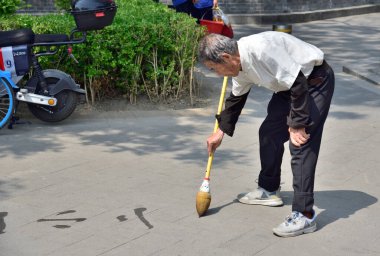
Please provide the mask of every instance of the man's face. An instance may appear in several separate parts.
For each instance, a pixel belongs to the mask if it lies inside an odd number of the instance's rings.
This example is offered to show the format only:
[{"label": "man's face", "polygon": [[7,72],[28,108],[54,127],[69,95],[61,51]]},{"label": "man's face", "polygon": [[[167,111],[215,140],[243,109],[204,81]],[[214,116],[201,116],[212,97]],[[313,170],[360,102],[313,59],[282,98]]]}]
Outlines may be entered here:
[{"label": "man's face", "polygon": [[225,76],[236,77],[241,69],[240,61],[240,57],[224,53],[222,56],[224,62],[220,63],[216,63],[211,61],[206,61],[204,62],[205,66],[209,68],[211,71],[215,72],[219,75],[221,76]]}]

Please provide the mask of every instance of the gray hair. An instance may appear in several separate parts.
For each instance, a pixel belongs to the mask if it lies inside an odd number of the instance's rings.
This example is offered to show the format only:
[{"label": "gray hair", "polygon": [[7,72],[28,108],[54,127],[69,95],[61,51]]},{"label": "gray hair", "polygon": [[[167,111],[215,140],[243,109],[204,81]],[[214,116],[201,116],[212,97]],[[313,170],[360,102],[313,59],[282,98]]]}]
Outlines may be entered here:
[{"label": "gray hair", "polygon": [[202,38],[199,45],[198,50],[198,57],[200,62],[210,61],[216,63],[222,63],[224,62],[221,55],[225,53],[232,55],[238,54],[238,46],[236,41],[228,37],[218,34],[209,34]]}]

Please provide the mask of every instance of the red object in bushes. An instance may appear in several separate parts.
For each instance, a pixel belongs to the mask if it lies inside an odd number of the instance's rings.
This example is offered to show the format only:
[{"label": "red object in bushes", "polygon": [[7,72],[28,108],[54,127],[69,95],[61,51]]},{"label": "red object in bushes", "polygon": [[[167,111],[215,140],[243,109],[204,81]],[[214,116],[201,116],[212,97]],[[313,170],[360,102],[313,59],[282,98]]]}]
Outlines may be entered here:
[{"label": "red object in bushes", "polygon": [[205,20],[201,19],[200,21],[200,25],[205,26],[206,26],[209,33],[223,34],[222,33],[224,25],[223,22],[219,22],[215,21]]},{"label": "red object in bushes", "polygon": [[226,36],[230,38],[233,38],[234,34],[233,33],[232,27],[224,24],[225,23],[221,22],[206,20],[201,19],[200,21],[200,25],[205,26],[207,29],[209,33],[213,33],[220,34]]}]

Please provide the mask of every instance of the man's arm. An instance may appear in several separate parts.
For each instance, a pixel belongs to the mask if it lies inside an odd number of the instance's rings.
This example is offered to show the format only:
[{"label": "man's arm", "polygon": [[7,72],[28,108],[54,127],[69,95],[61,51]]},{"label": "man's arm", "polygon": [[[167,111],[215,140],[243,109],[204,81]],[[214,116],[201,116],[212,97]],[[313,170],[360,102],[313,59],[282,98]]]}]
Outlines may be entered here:
[{"label": "man's arm", "polygon": [[309,139],[310,135],[306,133],[305,128],[312,125],[312,121],[310,117],[309,95],[307,79],[306,78],[301,71],[300,71],[297,77],[290,90],[291,94],[291,109],[288,118],[287,123],[289,127],[290,140],[292,144],[298,147],[306,143]]},{"label": "man's arm", "polygon": [[235,129],[235,126],[248,97],[249,91],[248,92],[240,96],[236,96],[231,93],[229,97],[226,99],[225,103],[225,107],[221,114],[216,116],[216,117],[218,121],[220,130],[221,130],[228,135],[232,137]]},{"label": "man's arm", "polygon": [[219,114],[221,115],[216,115],[219,125],[219,129],[208,138],[207,143],[208,153],[210,154],[214,152],[220,145],[223,139],[224,133],[230,136],[233,136],[236,124],[243,108],[245,104],[249,91],[241,96],[235,96],[232,92],[225,102],[225,109]]},{"label": "man's arm", "polygon": [[307,80],[303,73],[300,71],[295,81],[290,89],[291,95],[291,109],[287,121],[288,126],[295,129],[305,128],[311,126],[312,122],[310,118],[309,99],[308,85]]}]

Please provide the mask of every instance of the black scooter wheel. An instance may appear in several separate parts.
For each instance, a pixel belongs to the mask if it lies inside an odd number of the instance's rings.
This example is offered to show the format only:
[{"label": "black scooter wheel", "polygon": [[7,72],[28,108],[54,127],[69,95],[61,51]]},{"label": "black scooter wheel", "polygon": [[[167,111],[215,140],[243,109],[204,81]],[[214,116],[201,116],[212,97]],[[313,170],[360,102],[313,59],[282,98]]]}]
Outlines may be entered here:
[{"label": "black scooter wheel", "polygon": [[28,103],[28,108],[35,117],[45,122],[49,122],[51,123],[55,122],[59,122],[69,117],[74,111],[78,103],[78,96],[75,92],[68,90],[64,90],[53,96],[57,99],[57,105],[52,107],[43,105],[32,104]]}]

